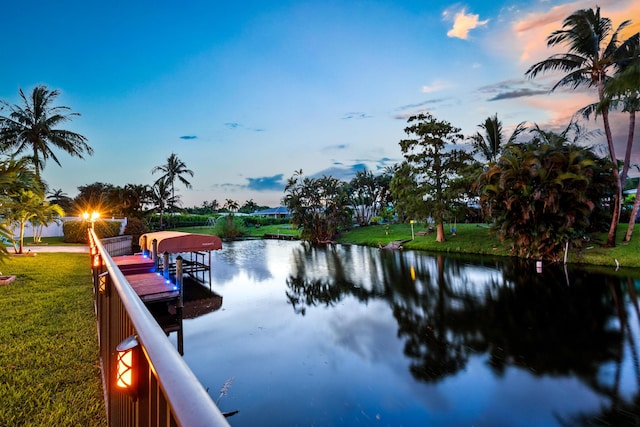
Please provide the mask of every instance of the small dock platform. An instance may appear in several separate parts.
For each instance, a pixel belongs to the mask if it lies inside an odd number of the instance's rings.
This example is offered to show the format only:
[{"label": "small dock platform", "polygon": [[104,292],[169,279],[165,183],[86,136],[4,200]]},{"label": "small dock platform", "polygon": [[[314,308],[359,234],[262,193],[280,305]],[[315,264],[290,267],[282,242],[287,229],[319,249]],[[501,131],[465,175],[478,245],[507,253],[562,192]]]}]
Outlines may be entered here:
[{"label": "small dock platform", "polygon": [[265,239],[286,240],[298,240],[298,236],[291,234],[282,234],[284,233],[274,234],[267,233],[263,235],[264,240]]},{"label": "small dock platform", "polygon": [[163,301],[171,301],[179,298],[179,290],[162,275],[154,272],[154,261],[140,254],[134,255],[118,256],[112,258],[121,271],[126,276],[127,280],[143,302],[148,303]]},{"label": "small dock platform", "polygon": [[148,273],[153,272],[154,266],[154,261],[149,258],[139,254],[132,255],[118,256],[112,258],[121,271],[125,275],[133,274]]},{"label": "small dock platform", "polygon": [[142,273],[138,274],[125,275],[128,281],[143,302],[146,303],[176,300],[179,296],[179,290],[163,276],[156,273]]}]

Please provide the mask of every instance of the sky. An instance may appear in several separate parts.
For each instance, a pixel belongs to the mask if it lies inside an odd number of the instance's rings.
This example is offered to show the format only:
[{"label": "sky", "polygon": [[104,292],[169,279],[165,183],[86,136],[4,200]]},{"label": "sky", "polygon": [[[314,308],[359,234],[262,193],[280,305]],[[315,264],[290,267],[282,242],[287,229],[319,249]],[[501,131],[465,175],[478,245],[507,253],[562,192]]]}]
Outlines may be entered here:
[{"label": "sky", "polygon": [[[549,92],[559,75],[547,74],[531,80],[524,75],[529,67],[556,52],[546,46],[547,35],[561,27],[563,19],[576,10],[596,7],[596,2],[548,0],[507,1],[367,0],[280,1],[154,0],[99,2],[72,0],[26,0],[4,4],[0,21],[2,33],[0,72],[0,99],[19,105],[19,88],[28,93],[38,84],[62,92],[55,102],[81,114],[64,124],[64,128],[84,135],[95,154],[81,159],[57,152],[62,167],[49,160],[42,175],[51,190],[61,189],[73,198],[81,186],[99,182],[117,185],[153,183],[160,175],[150,172],[174,153],[194,172],[190,189],[176,185],[183,207],[201,206],[203,202],[234,200],[241,205],[248,200],[271,207],[280,205],[287,179],[301,168],[305,176],[330,175],[347,181],[363,168],[376,173],[403,160],[399,144],[410,116],[424,111],[461,129],[466,137],[475,133],[486,118],[497,113],[507,132],[523,121],[554,130],[564,129],[577,109],[597,100],[595,90]],[[623,34],[627,35],[640,31],[640,3],[636,0],[600,0],[601,14],[612,19],[615,28],[627,18],[634,22]],[[618,157],[622,157],[628,128],[628,116],[613,114],[612,122]],[[633,161],[640,164],[640,147],[634,147]],[[604,136],[590,144],[604,144]],[[600,128],[599,119],[588,126]],[[640,130],[636,124],[636,146]]]}]

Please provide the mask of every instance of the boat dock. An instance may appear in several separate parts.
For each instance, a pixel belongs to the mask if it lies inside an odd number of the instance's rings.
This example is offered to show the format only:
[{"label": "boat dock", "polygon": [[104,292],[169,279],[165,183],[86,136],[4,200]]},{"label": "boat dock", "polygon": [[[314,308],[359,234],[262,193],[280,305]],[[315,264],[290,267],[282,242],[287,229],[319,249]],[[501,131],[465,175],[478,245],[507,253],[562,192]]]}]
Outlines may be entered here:
[{"label": "boat dock", "polygon": [[123,273],[134,290],[143,302],[147,303],[165,301],[175,301],[179,296],[179,290],[176,285],[160,273],[154,271],[154,261],[140,254],[113,257],[113,260]]}]

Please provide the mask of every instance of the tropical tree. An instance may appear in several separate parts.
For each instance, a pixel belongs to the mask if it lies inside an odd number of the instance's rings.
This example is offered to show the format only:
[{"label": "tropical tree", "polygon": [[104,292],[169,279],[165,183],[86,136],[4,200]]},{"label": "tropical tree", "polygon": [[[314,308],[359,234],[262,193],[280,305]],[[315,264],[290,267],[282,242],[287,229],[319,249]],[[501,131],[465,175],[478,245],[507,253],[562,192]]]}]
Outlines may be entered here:
[{"label": "tropical tree", "polygon": [[186,167],[185,163],[179,159],[175,153],[172,153],[167,159],[167,163],[163,165],[157,166],[152,169],[152,173],[159,172],[163,173],[162,178],[165,179],[170,188],[171,194],[171,203],[168,204],[170,211],[174,211],[176,199],[175,192],[175,181],[178,180],[188,189],[192,187],[190,182],[183,176],[185,175],[194,176],[194,172]]},{"label": "tropical tree", "polygon": [[348,206],[348,200],[346,188],[346,183],[330,176],[325,176],[318,178],[303,177],[301,170],[295,172],[286,185],[283,205],[288,208],[291,214],[291,221],[302,228],[302,237],[313,244],[326,243],[332,241],[339,231],[350,228],[352,211]]},{"label": "tropical tree", "polygon": [[483,156],[490,165],[495,163],[504,145],[516,142],[517,137],[526,129],[525,121],[518,124],[508,139],[505,141],[502,122],[497,118],[497,113],[492,116],[487,117],[483,123],[479,125],[483,132],[478,131],[474,135],[470,137],[470,141],[475,150]]},{"label": "tropical tree", "polygon": [[612,167],[609,162],[599,158],[590,149],[570,143],[560,135],[541,131],[537,126],[532,142],[507,145],[497,163],[479,176],[480,202],[486,212],[495,218],[492,229],[501,240],[510,239],[514,254],[529,258],[558,260],[566,244],[570,243],[578,248],[590,230],[592,215],[599,208],[611,182],[607,177]]},{"label": "tropical tree", "polygon": [[73,199],[66,193],[61,189],[51,189],[47,194],[48,200],[51,204],[57,204],[66,211],[64,212],[71,210],[73,202]]},{"label": "tropical tree", "polygon": [[236,200],[230,199],[226,199],[223,208],[230,212],[236,212],[239,208],[239,204]]},{"label": "tropical tree", "polygon": [[32,190],[24,190],[24,189],[4,199],[2,203],[5,217],[9,224],[18,226],[19,232],[18,242],[14,242],[15,253],[22,254],[24,246],[24,234],[26,222],[33,221],[37,223],[52,222],[56,215],[60,216],[64,215],[64,211],[57,205],[52,205],[44,199],[44,195],[40,192]]},{"label": "tropical tree", "polygon": [[19,93],[22,100],[22,105],[11,105],[5,101],[0,101],[9,111],[8,116],[0,116],[0,145],[6,151],[13,150],[14,155],[27,153],[33,164],[37,181],[42,183],[41,172],[44,168],[47,160],[51,159],[60,166],[60,162],[53,148],[59,149],[68,154],[82,159],[84,154],[93,155],[93,149],[89,146],[85,137],[72,131],[56,128],[61,124],[80,114],[71,112],[69,107],[52,105],[61,92],[57,90],[50,90],[45,86],[41,85],[34,88],[29,97],[20,89]]},{"label": "tropical tree", "polygon": [[111,184],[99,182],[94,183],[78,187],[79,194],[74,198],[73,205],[73,210],[79,215],[88,211],[97,211],[103,213],[101,214],[115,215],[118,208],[119,207],[111,205],[111,199],[110,195],[115,187]]},{"label": "tropical tree", "polygon": [[172,204],[173,200],[169,183],[165,178],[161,177],[151,186],[149,196],[149,201],[152,206],[152,209],[158,213],[160,217],[160,230],[164,227],[163,221],[164,213],[167,207],[167,203]]},{"label": "tropical tree", "polygon": [[[594,9],[582,9],[573,13],[563,21],[562,29],[552,32],[547,39],[547,46],[552,47],[559,45],[566,45],[570,51],[563,53],[555,54],[546,59],[531,66],[524,74],[533,79],[539,74],[551,71],[559,71],[567,73],[551,88],[552,92],[559,87],[570,87],[575,89],[581,86],[596,87],[599,101],[603,102],[605,84],[614,68],[615,64],[620,61],[624,51],[620,49],[619,37],[622,30],[629,25],[631,21],[624,21],[614,32],[611,20],[600,15],[600,7]],[[616,194],[613,212],[607,240],[607,246],[615,247],[615,235],[619,219],[621,204],[622,188],[618,169],[614,167],[612,170],[616,187]],[[617,161],[609,119],[608,108],[603,108],[601,112],[611,162],[615,165]]]},{"label": "tropical tree", "polygon": [[409,126],[405,127],[405,133],[412,138],[401,140],[400,147],[417,185],[416,189],[419,196],[424,202],[423,218],[431,214],[436,224],[436,242],[445,242],[444,225],[445,215],[452,214],[456,207],[464,203],[464,193],[466,189],[460,187],[460,175],[458,171],[473,160],[471,154],[459,149],[453,149],[454,145],[463,140],[460,129],[453,126],[448,122],[436,120],[430,113],[413,116],[408,119]]},{"label": "tropical tree", "polygon": [[390,182],[389,189],[393,199],[393,206],[399,222],[404,223],[411,217],[416,217],[420,218],[424,213],[422,194],[419,193],[419,188],[415,174],[408,162],[405,161],[396,167],[392,178]]},{"label": "tropical tree", "polygon": [[[36,180],[32,164],[26,159],[17,159],[9,158],[0,161],[0,214],[3,218],[3,222],[0,225],[0,238],[6,241],[13,241],[13,235],[8,218],[11,213],[11,196],[23,191],[35,188],[40,188]],[[7,256],[6,245],[0,244],[0,258]]]},{"label": "tropical tree", "polygon": [[377,176],[367,169],[361,171],[357,171],[355,177],[349,182],[348,189],[348,198],[354,212],[355,221],[361,226],[365,226],[370,224],[372,217],[377,216],[381,208],[385,204],[390,178],[388,175],[381,175]]},{"label": "tropical tree", "polygon": [[30,221],[32,225],[33,233],[32,239],[34,243],[40,243],[44,227],[45,227],[53,223],[60,224],[61,218],[65,215],[65,211],[60,205],[52,203],[46,200],[45,199],[40,207],[40,209],[36,210],[36,214]]}]

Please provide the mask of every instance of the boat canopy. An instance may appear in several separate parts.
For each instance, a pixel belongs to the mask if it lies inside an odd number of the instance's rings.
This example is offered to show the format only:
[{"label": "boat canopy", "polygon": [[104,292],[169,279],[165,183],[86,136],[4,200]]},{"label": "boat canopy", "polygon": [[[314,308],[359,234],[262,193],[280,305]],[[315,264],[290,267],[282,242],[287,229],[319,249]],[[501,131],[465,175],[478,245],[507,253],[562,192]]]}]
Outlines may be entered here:
[{"label": "boat canopy", "polygon": [[212,235],[200,234],[172,231],[161,231],[159,232],[152,232],[141,235],[139,239],[139,244],[142,250],[150,253],[153,252],[153,241],[157,240],[157,253],[161,254],[165,252],[170,253],[177,253],[194,252],[218,250],[222,248],[222,242],[219,237]]}]

